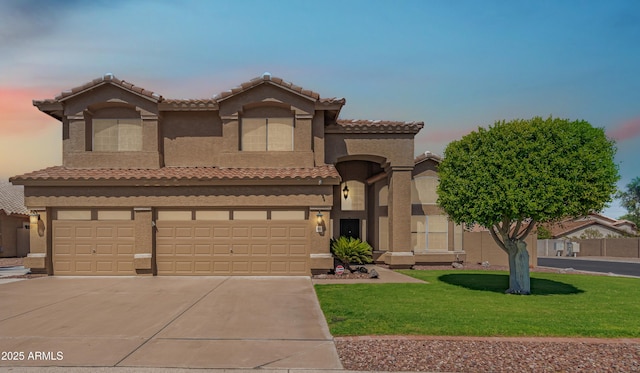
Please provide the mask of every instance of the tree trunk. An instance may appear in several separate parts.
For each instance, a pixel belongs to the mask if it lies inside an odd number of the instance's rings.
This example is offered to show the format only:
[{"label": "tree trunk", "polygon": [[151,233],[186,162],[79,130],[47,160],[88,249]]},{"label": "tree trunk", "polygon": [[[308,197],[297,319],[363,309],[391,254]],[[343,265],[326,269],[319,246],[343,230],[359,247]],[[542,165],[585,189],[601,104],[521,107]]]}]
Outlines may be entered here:
[{"label": "tree trunk", "polygon": [[509,278],[509,288],[505,293],[527,295],[531,293],[530,284],[529,255],[524,241],[518,240],[508,240],[505,245],[508,250],[510,275]]}]

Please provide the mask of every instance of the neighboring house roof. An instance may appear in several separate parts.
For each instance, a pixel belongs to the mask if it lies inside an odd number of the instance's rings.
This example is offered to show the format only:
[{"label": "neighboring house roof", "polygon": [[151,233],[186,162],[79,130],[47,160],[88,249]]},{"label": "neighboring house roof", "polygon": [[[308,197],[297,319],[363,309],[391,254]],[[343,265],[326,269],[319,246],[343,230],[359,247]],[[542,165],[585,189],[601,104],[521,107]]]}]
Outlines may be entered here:
[{"label": "neighboring house roof", "polygon": [[157,183],[163,184],[175,182],[192,185],[205,184],[209,181],[217,181],[228,180],[233,181],[248,180],[253,182],[275,180],[311,180],[315,182],[325,180],[330,183],[339,183],[340,177],[337,171],[333,165],[327,165],[309,168],[229,168],[207,167],[166,167],[155,169],[76,169],[56,166],[13,177],[10,181],[19,184],[29,181],[29,185],[34,185],[39,181],[50,185],[58,181],[64,181],[66,186],[75,181],[78,185],[97,181],[112,182],[116,184],[142,184],[147,185]]},{"label": "neighboring house roof", "polygon": [[425,151],[425,152],[417,156],[414,160],[414,164],[418,164],[428,160],[432,160],[439,164],[442,160],[442,157],[429,151]]},{"label": "neighboring house roof", "polygon": [[4,211],[6,215],[29,215],[29,210],[24,205],[24,187],[20,185],[15,185],[5,182],[0,182],[0,210]]},{"label": "neighboring house roof", "polygon": [[545,224],[544,226],[550,231],[553,238],[559,238],[568,236],[580,230],[593,226],[599,226],[618,234],[623,235],[636,232],[635,225],[632,232],[621,227],[624,222],[596,213],[592,213],[584,217],[573,219],[567,219],[554,224]]}]

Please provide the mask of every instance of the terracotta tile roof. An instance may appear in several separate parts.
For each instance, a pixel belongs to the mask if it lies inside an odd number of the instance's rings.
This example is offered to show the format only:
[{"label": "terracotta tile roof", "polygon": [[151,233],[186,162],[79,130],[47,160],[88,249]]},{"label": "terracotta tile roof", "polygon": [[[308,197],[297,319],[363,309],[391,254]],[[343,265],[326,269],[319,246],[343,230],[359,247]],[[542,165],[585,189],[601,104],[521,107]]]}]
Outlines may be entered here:
[{"label": "terracotta tile roof", "polygon": [[383,133],[411,133],[415,134],[423,128],[425,122],[411,121],[404,122],[400,121],[372,120],[362,120],[338,119],[335,125],[331,125],[327,127],[327,131],[350,132]]},{"label": "terracotta tile roof", "polygon": [[424,153],[417,156],[414,160],[414,164],[418,164],[424,161],[429,160],[433,160],[437,163],[439,163],[442,161],[442,157],[429,151],[425,151]]},{"label": "terracotta tile roof", "polygon": [[111,83],[119,86],[127,90],[155,101],[162,101],[162,96],[141,87],[136,86],[133,84],[117,78],[112,74],[105,74],[105,75],[84,84],[62,92],[52,100],[53,99],[41,100],[34,100],[33,104],[37,106],[43,104],[49,104],[63,101],[82,92],[86,91],[105,84]]},{"label": "terracotta tile roof", "polygon": [[272,84],[289,90],[306,97],[314,101],[317,101],[323,103],[336,103],[343,104],[347,101],[343,98],[321,98],[318,93],[301,87],[277,77],[273,77],[268,73],[264,73],[261,77],[257,77],[241,84],[237,87],[235,87],[230,90],[222,92],[213,98],[218,102],[248,90],[249,89],[262,84]]},{"label": "terracotta tile roof", "polygon": [[277,180],[316,179],[341,178],[333,165],[326,165],[310,168],[229,168],[207,167],[165,167],[157,169],[76,169],[57,166],[13,177],[11,181],[15,183],[24,184],[34,181],[140,181],[204,181],[227,180]]},{"label": "terracotta tile roof", "polygon": [[159,109],[179,109],[202,110],[206,110],[211,109],[215,110],[219,107],[217,102],[213,99],[165,99],[159,103]]},{"label": "terracotta tile roof", "polygon": [[0,210],[2,210],[8,215],[14,214],[17,215],[29,215],[29,210],[24,205],[24,188],[20,185],[15,185],[5,182],[0,182]]}]

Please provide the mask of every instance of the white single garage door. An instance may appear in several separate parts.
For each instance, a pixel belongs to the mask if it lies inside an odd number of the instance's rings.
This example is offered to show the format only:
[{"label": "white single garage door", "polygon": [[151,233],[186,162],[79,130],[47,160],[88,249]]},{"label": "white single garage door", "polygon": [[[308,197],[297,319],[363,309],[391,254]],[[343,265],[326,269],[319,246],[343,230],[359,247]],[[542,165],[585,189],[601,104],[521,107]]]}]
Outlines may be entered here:
[{"label": "white single garage door", "polygon": [[156,236],[156,262],[158,275],[310,275],[309,252],[310,241],[308,221],[304,220],[218,220],[214,221],[184,220],[158,220]]},{"label": "white single garage door", "polygon": [[95,221],[53,220],[52,224],[53,258],[53,267],[54,275],[135,275],[134,262],[134,227],[132,221]]}]

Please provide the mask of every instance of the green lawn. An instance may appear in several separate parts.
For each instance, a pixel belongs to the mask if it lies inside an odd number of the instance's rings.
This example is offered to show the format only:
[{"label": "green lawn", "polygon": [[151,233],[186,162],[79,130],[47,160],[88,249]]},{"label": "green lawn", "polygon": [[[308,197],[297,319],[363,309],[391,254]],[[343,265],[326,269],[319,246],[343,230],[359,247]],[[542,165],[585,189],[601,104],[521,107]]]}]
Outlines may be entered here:
[{"label": "green lawn", "polygon": [[640,337],[640,279],[570,274],[532,273],[532,296],[507,295],[502,292],[508,287],[508,273],[489,271],[403,271],[401,272],[429,282],[428,284],[380,284],[316,285],[316,291],[333,336],[356,335],[455,335],[478,336],[535,336]]}]

